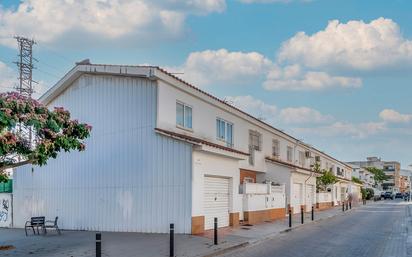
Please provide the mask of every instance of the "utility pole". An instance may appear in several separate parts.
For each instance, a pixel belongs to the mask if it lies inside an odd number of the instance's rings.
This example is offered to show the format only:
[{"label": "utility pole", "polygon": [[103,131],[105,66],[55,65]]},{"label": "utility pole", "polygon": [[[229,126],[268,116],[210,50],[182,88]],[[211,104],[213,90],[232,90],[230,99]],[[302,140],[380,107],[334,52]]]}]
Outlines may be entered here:
[{"label": "utility pole", "polygon": [[18,56],[18,61],[14,63],[16,63],[19,69],[19,83],[17,89],[20,94],[29,98],[32,98],[32,93],[34,92],[32,83],[38,83],[32,80],[32,72],[34,68],[33,59],[34,61],[32,48],[36,41],[24,37],[16,36],[15,39],[17,40],[19,53]]},{"label": "utility pole", "polygon": [[[19,83],[17,87],[18,92],[23,96],[28,97],[30,100],[32,97],[32,93],[34,92],[33,87],[33,83],[38,83],[33,80],[32,76],[34,67],[33,62],[34,58],[33,57],[33,46],[36,42],[32,39],[29,39],[24,37],[16,36],[15,39],[17,40],[19,53],[18,56],[18,61],[14,63],[16,63],[19,69]],[[32,143],[32,129],[28,127],[28,139],[31,145]],[[20,132],[22,132],[21,124],[19,127]]]}]

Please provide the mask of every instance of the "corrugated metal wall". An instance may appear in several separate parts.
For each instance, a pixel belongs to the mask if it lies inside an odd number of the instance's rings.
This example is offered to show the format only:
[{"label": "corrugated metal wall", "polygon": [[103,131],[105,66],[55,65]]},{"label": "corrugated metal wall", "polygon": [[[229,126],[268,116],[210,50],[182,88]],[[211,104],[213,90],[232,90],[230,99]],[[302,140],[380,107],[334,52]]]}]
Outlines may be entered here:
[{"label": "corrugated metal wall", "polygon": [[14,195],[15,225],[21,227],[30,216],[44,215],[49,219],[59,216],[62,228],[68,229],[114,231],[159,232],[168,232],[169,224],[174,221],[177,233],[191,233],[191,188],[192,150],[191,145],[155,134],[157,87],[156,82],[146,79],[109,76],[83,75],[67,90],[49,106],[63,106],[71,111],[73,117],[93,125],[92,135],[87,141],[87,148],[85,152],[63,153],[43,167],[34,167],[34,172],[29,165],[17,170],[14,176]]}]

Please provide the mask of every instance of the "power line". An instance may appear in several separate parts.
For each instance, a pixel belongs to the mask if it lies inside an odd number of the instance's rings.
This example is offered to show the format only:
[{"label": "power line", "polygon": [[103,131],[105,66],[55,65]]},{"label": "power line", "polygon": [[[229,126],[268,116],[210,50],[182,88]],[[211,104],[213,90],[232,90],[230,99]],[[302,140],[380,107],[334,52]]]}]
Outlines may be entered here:
[{"label": "power line", "polygon": [[66,56],[65,56],[45,45],[40,46],[43,48],[46,48],[47,50],[48,51],[54,55],[67,62],[68,64],[73,65],[76,61]]}]

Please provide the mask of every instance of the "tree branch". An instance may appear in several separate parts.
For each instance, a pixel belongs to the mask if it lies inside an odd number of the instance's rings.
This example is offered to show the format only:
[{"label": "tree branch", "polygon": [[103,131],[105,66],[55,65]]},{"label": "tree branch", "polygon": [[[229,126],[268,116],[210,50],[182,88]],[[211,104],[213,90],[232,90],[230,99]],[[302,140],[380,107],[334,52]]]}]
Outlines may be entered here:
[{"label": "tree branch", "polygon": [[4,171],[5,170],[10,168],[14,168],[19,167],[24,165],[33,163],[35,161],[33,160],[26,160],[24,161],[23,161],[15,163],[5,165],[0,167],[0,172]]}]

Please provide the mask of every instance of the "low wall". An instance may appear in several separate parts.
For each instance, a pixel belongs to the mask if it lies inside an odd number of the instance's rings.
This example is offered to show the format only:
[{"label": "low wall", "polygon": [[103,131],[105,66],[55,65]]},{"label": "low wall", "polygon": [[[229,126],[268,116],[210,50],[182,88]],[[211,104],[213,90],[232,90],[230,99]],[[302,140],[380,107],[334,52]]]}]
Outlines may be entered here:
[{"label": "low wall", "polygon": [[285,193],[285,189],[284,185],[280,186],[273,186],[269,184],[262,184],[248,183],[248,185],[244,185],[243,204],[243,221],[248,224],[255,224],[260,223],[266,221],[270,221],[281,218],[285,218],[286,212],[285,208],[286,202]]},{"label": "low wall", "polygon": [[244,222],[248,224],[256,224],[261,223],[267,221],[273,221],[277,219],[285,218],[286,212],[285,208],[279,208],[277,209],[272,209],[253,211],[245,211],[244,214]]},{"label": "low wall", "polygon": [[323,210],[331,208],[334,206],[332,195],[332,192],[321,192],[316,194],[317,199],[316,208],[320,210]]}]

